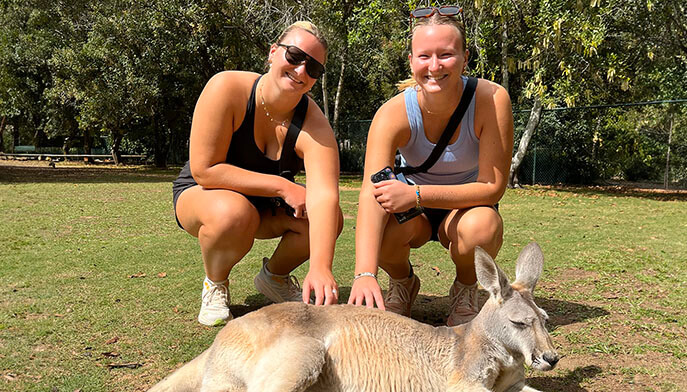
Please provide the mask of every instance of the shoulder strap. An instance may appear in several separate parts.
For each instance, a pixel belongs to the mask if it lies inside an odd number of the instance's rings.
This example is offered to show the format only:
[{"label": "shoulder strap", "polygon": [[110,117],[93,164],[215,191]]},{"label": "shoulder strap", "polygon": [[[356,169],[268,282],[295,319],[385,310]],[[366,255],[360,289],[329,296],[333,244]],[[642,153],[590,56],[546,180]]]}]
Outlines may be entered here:
[{"label": "shoulder strap", "polygon": [[405,167],[397,168],[396,172],[399,172],[407,175],[424,172],[430,169],[436,162],[447,146],[451,138],[455,133],[474,95],[478,80],[474,77],[468,77],[468,79],[459,104],[453,113],[446,127],[439,140],[430,154],[426,161],[419,166],[415,167]]},{"label": "shoulder strap", "polygon": [[252,86],[251,93],[247,104],[246,113],[244,118],[251,122],[250,128],[253,128],[252,123],[253,125],[255,108],[256,92],[257,86],[259,82],[263,75],[260,75],[254,82]]},{"label": "shoulder strap", "polygon": [[295,152],[295,144],[302,125],[306,115],[309,101],[307,96],[305,94],[301,99],[296,107],[295,112],[290,124],[285,138],[279,163],[279,175],[293,181],[296,173],[294,168],[298,167],[297,160],[297,156]]}]

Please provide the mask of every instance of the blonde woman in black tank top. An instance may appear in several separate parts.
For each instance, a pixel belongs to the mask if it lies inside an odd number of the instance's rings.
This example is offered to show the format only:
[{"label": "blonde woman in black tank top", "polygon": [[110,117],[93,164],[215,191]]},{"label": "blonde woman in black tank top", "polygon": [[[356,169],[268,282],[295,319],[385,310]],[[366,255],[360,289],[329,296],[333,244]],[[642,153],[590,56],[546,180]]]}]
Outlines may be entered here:
[{"label": "blonde woman in black tank top", "polygon": [[[456,278],[448,291],[451,301],[447,323],[451,326],[467,322],[477,314],[477,288],[474,264],[474,248],[479,245],[495,258],[502,244],[503,222],[495,207],[505,191],[513,143],[513,121],[509,96],[504,88],[490,81],[479,79],[474,94],[474,116],[463,116],[463,121],[474,120],[474,136],[478,141],[477,173],[461,183],[447,183],[446,178],[459,178],[467,160],[475,159],[473,154],[454,155],[455,171],[451,170],[448,158],[428,170],[429,174],[415,177],[419,186],[407,185],[393,179],[372,184],[370,176],[387,166],[393,166],[396,150],[419,145],[411,143],[411,127],[403,92],[392,98],[379,109],[374,118],[368,134],[363,185],[360,193],[356,233],[356,274],[349,298],[349,304],[375,306],[410,317],[412,304],[420,289],[420,280],[413,272],[409,259],[410,249],[420,247],[434,237],[447,249],[456,269]],[[413,77],[409,87],[417,90],[417,100],[414,109],[419,106],[424,126],[417,137],[424,137],[436,145],[461,99],[464,90],[462,78],[469,54],[465,45],[465,29],[459,19],[462,11],[457,5],[438,8],[431,7],[412,11],[415,18],[409,59]],[[406,211],[417,206],[423,206],[425,213],[401,224],[390,214]],[[384,299],[376,278],[379,266],[390,275],[389,289]],[[470,128],[458,125],[448,145],[470,138],[460,133]],[[406,151],[409,157],[416,150]]]},{"label": "blonde woman in black tank top", "polygon": [[[336,239],[341,230],[343,221],[338,198],[339,163],[337,145],[330,125],[318,106],[306,95],[323,71],[327,48],[326,43],[315,26],[308,22],[298,22],[288,28],[270,49],[268,60],[271,67],[264,76],[249,72],[229,71],[217,74],[206,85],[197,102],[193,117],[190,139],[190,160],[174,185],[175,212],[179,226],[199,240],[206,276],[203,286],[199,322],[208,325],[217,325],[231,319],[228,277],[233,266],[247,254],[256,239],[282,237],[272,256],[264,258],[262,268],[254,279],[255,287],[273,302],[292,301],[309,301],[312,295],[316,304],[330,304],[338,302],[338,287],[331,270]],[[279,157],[295,151],[295,161],[304,165],[307,187],[291,182],[290,175],[280,176]],[[310,267],[301,289],[289,273],[309,258]],[[300,115],[302,123],[291,152],[283,149],[289,126],[297,123]]]}]

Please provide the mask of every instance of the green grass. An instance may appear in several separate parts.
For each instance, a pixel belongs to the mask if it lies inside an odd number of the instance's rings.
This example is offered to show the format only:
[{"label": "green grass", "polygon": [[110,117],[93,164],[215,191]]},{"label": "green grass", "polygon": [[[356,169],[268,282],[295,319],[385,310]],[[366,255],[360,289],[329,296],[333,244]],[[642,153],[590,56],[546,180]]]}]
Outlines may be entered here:
[{"label": "green grass", "polygon": [[[146,389],[182,362],[190,360],[210,344],[219,329],[202,326],[196,322],[203,271],[197,240],[176,227],[171,204],[171,182],[176,170],[94,168],[46,170],[42,168],[14,168],[0,165],[0,391],[133,391]],[[530,240],[540,242],[547,260],[537,293],[537,301],[551,316],[550,330],[561,353],[566,356],[556,372],[531,374],[533,385],[546,390],[619,390],[684,390],[687,386],[680,375],[687,372],[687,208],[686,193],[658,194],[635,192],[612,192],[598,188],[566,188],[530,187],[523,190],[508,190],[499,207],[505,222],[504,244],[496,262],[512,277],[516,255]],[[448,288],[455,275],[445,249],[434,243],[412,252],[411,259],[423,284],[413,318],[438,325],[445,320]],[[354,265],[354,236],[359,177],[342,177],[341,204],[346,220],[336,251],[334,269],[344,303],[349,293]],[[237,317],[268,303],[251,285],[263,256],[270,254],[277,241],[256,241],[254,248],[235,268],[230,277],[233,312]],[[302,280],[308,266],[301,266],[294,274]],[[127,363],[136,368],[110,368]]]}]

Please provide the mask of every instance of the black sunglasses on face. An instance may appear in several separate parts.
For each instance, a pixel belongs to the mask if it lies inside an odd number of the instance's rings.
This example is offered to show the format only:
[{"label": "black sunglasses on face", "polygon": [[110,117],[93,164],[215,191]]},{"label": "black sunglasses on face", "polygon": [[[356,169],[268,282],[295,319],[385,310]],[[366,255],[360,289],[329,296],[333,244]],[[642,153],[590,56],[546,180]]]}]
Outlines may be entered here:
[{"label": "black sunglasses on face", "polygon": [[458,6],[443,6],[439,7],[430,7],[418,8],[414,10],[410,13],[411,18],[430,18],[433,14],[438,12],[442,16],[453,16],[460,15],[461,20],[464,24],[463,13],[463,8]]},{"label": "black sunglasses on face", "polygon": [[325,67],[319,62],[296,46],[278,43],[277,45],[285,48],[285,59],[292,65],[299,65],[305,62],[306,73],[312,78],[317,79],[325,73]]}]

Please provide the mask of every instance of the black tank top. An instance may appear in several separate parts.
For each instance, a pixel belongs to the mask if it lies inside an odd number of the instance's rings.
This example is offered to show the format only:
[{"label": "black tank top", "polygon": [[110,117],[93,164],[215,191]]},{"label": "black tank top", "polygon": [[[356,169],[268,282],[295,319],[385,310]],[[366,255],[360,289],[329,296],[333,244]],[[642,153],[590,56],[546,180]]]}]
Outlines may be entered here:
[{"label": "black tank top", "polygon": [[[303,168],[303,161],[296,154],[293,148],[296,139],[307,112],[308,100],[307,95],[303,96],[296,107],[282,150],[280,160],[268,159],[255,143],[254,130],[256,88],[261,76],[254,82],[244,118],[242,124],[233,134],[226,158],[227,163],[249,170],[266,174],[282,175],[293,182],[293,176]],[[189,161],[188,160],[173,184],[173,190],[181,190],[197,184],[191,174]]]}]

